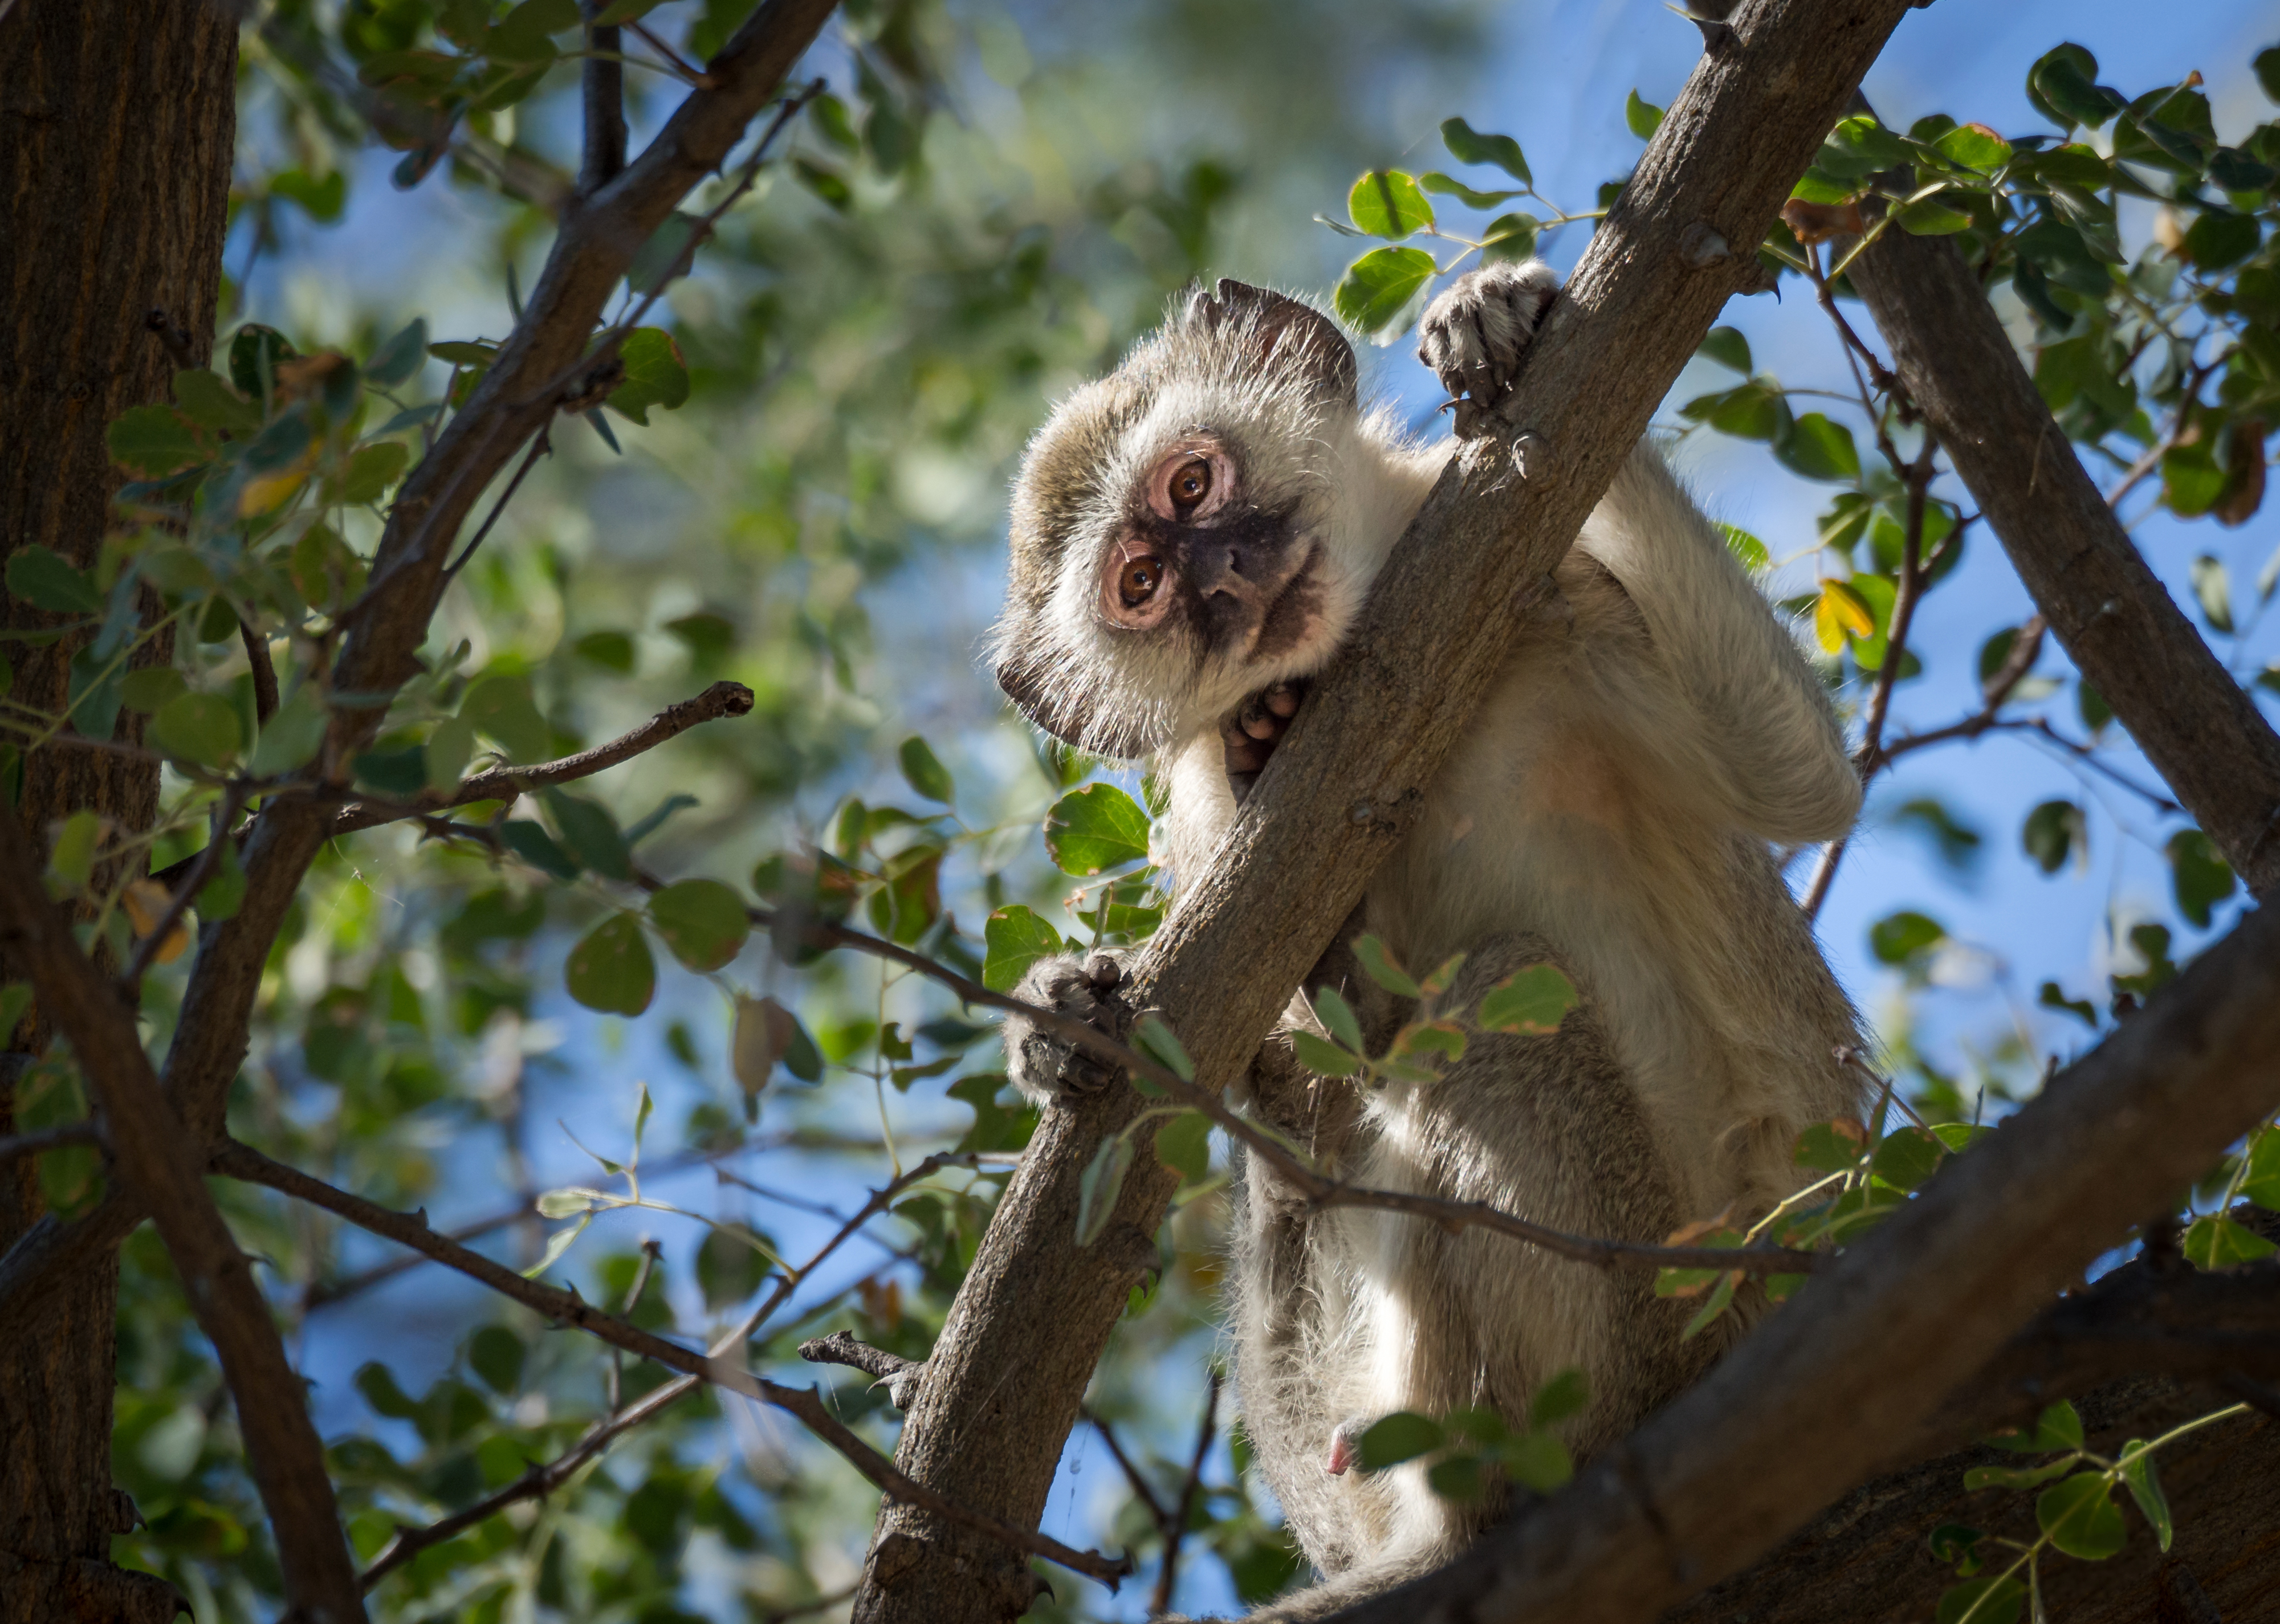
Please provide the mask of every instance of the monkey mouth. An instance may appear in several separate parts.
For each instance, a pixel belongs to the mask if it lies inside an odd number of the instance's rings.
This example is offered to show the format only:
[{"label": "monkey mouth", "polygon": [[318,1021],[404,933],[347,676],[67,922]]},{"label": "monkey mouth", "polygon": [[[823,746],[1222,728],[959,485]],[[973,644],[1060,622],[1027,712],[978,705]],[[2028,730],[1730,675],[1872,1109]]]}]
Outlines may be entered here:
[{"label": "monkey mouth", "polygon": [[1259,618],[1244,663],[1252,665],[1284,658],[1302,648],[1322,623],[1323,585],[1320,574],[1324,555],[1320,543],[1312,544],[1303,563],[1270,602]]}]

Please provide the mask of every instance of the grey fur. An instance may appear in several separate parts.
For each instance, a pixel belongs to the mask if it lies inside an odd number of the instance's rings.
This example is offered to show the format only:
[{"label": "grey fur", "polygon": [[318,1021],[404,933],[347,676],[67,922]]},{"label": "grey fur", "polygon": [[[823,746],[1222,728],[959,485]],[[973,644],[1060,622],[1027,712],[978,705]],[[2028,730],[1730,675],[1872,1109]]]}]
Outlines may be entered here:
[{"label": "grey fur", "polygon": [[[1497,980],[1532,963],[1559,964],[1583,997],[1552,1036],[1481,1035],[1437,1081],[1368,1092],[1302,1070],[1281,1036],[1253,1064],[1245,1106],[1356,1182],[1483,1201],[1568,1231],[1655,1242],[1688,1220],[1760,1213],[1797,1184],[1789,1147],[1806,1125],[1859,1112],[1858,1089],[1831,1051],[1859,1040],[1856,1019],[1773,865],[1768,843],[1831,838],[1850,827],[1860,794],[1824,692],[1787,629],[1651,450],[1635,452],[1554,577],[1558,596],[1515,634],[1508,668],[1436,785],[1419,826],[1374,881],[1348,935],[1372,929],[1416,970],[1467,953],[1453,999],[1470,1006]],[[1041,722],[1093,748],[1152,752],[1170,795],[1158,854],[1177,875],[1206,863],[1235,814],[1219,725],[1252,693],[1322,668],[1445,458],[1360,411],[1321,338],[1328,321],[1289,300],[1227,286],[1183,307],[1115,373],[1066,400],[1030,448],[1015,494],[1012,582],[998,647],[1008,688]],[[1584,1367],[1593,1401],[1568,1433],[1579,1455],[1604,1447],[1698,1374],[1735,1329],[1682,1343],[1687,1305],[1654,1298],[1645,1274],[1605,1274],[1490,1235],[1360,1210],[1312,1212],[1256,1161],[1240,1179],[1230,1315],[1239,1388],[1262,1471],[1324,1582],[1253,1616],[1307,1620],[1446,1560],[1505,1506],[1502,1491],[1469,1508],[1434,1497],[1417,1466],[1371,1476],[1326,1471],[1335,1434],[1391,1411],[1487,1405],[1516,1419],[1538,1387],[1568,1365]],[[1210,564],[1235,518],[1168,528],[1138,506],[1142,485],[1201,440],[1238,473],[1244,567],[1305,589],[1305,635],[1266,652],[1191,614],[1136,631],[1098,607],[1104,570],[1144,531],[1175,573],[1195,549]],[[1460,280],[1426,312],[1423,355],[1477,407],[1502,394],[1554,288],[1551,273],[1537,265],[1490,266]],[[1039,1100],[1100,1081],[1052,1037],[1014,1018],[1005,1035],[1014,1081]],[[1105,1022],[1118,1009],[1071,960],[1036,966],[1021,990]],[[1337,948],[1309,979],[1341,984],[1382,1035],[1402,1019]]]}]

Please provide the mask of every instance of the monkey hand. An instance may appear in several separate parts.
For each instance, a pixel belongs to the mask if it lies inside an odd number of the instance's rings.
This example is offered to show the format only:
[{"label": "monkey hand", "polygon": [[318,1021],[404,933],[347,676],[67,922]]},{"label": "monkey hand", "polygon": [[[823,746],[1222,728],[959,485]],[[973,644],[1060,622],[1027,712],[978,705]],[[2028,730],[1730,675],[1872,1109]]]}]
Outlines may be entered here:
[{"label": "monkey hand", "polygon": [[1521,358],[1558,289],[1557,273],[1540,260],[1490,264],[1460,276],[1429,304],[1420,323],[1420,358],[1438,375],[1457,409],[1457,434],[1467,438],[1476,430],[1481,413],[1497,404],[1510,389]]},{"label": "monkey hand", "polygon": [[[1052,1028],[1021,1012],[1010,1012],[1002,1028],[1009,1077],[1023,1094],[1042,1105],[1056,1104],[1067,1097],[1094,1094],[1115,1081],[1119,1069]],[[1120,993],[1122,974],[1120,954],[1102,951],[1088,956],[1061,955],[1038,959],[1016,985],[1012,995],[1023,1002],[1072,1016],[1122,1042],[1133,1014]]]},{"label": "monkey hand", "polygon": [[1295,715],[1305,693],[1304,679],[1277,683],[1250,697],[1221,726],[1227,774],[1236,803],[1243,803]]}]

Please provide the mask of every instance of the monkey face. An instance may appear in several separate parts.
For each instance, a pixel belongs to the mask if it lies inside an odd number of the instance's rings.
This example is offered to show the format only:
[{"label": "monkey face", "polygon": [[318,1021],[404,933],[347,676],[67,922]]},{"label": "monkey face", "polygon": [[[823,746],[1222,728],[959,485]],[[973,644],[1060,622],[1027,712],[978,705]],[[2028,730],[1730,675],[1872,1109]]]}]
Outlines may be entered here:
[{"label": "monkey face", "polygon": [[1014,491],[1008,603],[995,635],[998,681],[1031,719],[1060,738],[1098,754],[1143,755],[1223,714],[1251,692],[1319,668],[1344,634],[1367,581],[1338,545],[1342,456],[1358,418],[1354,359],[1344,335],[1319,312],[1281,296],[1222,281],[1214,293],[1194,292],[1116,373],[1066,399],[1030,447]]}]

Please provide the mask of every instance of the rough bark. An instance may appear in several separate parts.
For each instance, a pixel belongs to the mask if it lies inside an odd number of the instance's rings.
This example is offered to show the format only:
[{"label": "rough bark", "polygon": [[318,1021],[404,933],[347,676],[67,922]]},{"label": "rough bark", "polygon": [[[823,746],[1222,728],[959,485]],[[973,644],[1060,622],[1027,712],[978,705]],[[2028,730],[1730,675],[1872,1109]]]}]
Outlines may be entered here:
[{"label": "rough bark", "polygon": [[[1211,1088],[1233,1081],[1418,811],[1427,786],[1501,664],[1516,610],[1563,553],[1721,305],[1756,274],[1755,250],[1779,204],[1904,11],[1908,0],[1754,0],[1711,45],[1547,320],[1493,435],[1470,443],[1452,463],[1396,552],[1344,658],[1309,699],[1248,800],[1229,840],[1135,968],[1136,1003],[1161,1008]],[[1088,1378],[1140,1272],[1148,1266],[1175,1180],[1143,1148],[1105,1235],[1088,1249],[1075,1244],[1079,1176],[1103,1142],[1131,1124],[1143,1102],[1121,1089],[1048,1116],[1003,1202],[938,1342],[897,1454],[903,1470],[962,1505],[1016,1526],[1035,1526]],[[882,1514],[854,1616],[864,1620],[983,1624],[1018,1614],[1031,1597],[1030,1577],[989,1543],[901,1505]]]},{"label": "rough bark", "polygon": [[1850,273],[1892,352],[1895,369],[1984,513],[2047,622],[2074,661],[2253,893],[2268,900],[2280,888],[2280,736],[2211,650],[2138,552],[2021,364],[1976,276],[1949,241],[1889,229],[1856,259]]},{"label": "rough bark", "polygon": [[1563,1624],[1638,1624],[1745,1566],[1876,1472],[1917,1458],[1947,1403],[2003,1352],[2015,1333],[2146,1215],[2162,1210],[2280,1100],[2280,913],[2257,911],[2091,1052],[1932,1180],[1917,1199],[1840,1257],[1697,1386],[1592,1464],[1552,1499],[1489,1537],[1450,1567],[1337,1615],[1356,1624],[1560,1620]]},{"label": "rough bark", "polygon": [[[104,444],[107,422],[130,406],[166,399],[176,361],[144,319],[159,310],[200,365],[212,344],[235,127],[235,21],[220,6],[87,0],[76,5],[19,4],[0,26],[0,184],[7,197],[0,256],[0,554],[42,544],[81,566],[94,562],[118,481]],[[171,1586],[108,1566],[109,1542],[120,1523],[110,1473],[116,1261],[108,1251],[68,1279],[42,1334],[0,1334],[0,1624],[81,1619],[165,1620],[174,1612]],[[77,809],[92,809],[127,828],[146,827],[156,812],[156,768],[96,750],[49,748],[22,765],[19,809],[35,831]],[[63,708],[71,658],[85,637],[37,650],[0,644],[13,673],[12,699],[45,711]],[[15,1242],[42,1213],[35,1158],[0,1166],[0,1247]],[[59,619],[27,604],[0,598],[11,629],[40,628]],[[0,1074],[0,1135],[12,1126],[12,1072]],[[30,1053],[45,1036],[45,1016],[35,1015],[15,1048]],[[122,712],[118,736],[137,738],[140,720]]]}]

